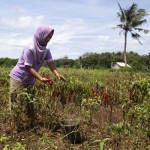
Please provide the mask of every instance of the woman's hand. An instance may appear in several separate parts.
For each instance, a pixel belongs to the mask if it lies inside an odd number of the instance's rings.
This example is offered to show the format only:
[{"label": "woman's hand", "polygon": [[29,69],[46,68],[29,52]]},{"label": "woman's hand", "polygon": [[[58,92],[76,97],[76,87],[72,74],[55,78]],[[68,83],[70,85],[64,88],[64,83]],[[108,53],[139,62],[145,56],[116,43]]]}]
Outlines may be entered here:
[{"label": "woman's hand", "polygon": [[30,66],[25,66],[28,71],[36,78],[42,82],[46,84],[52,84],[53,83],[52,79],[47,76],[45,76],[41,77],[35,69]]},{"label": "woman's hand", "polygon": [[59,73],[58,74],[57,70],[53,70],[55,71],[53,72],[58,79],[63,81],[66,82],[66,78]]},{"label": "woman's hand", "polygon": [[50,69],[57,78],[65,82],[66,82],[66,78],[60,74],[59,73],[56,69],[56,66],[54,62],[52,61],[51,61],[47,62],[47,63]]},{"label": "woman's hand", "polygon": [[66,82],[66,78],[60,74],[59,73],[59,77],[58,78],[63,81]]},{"label": "woman's hand", "polygon": [[42,78],[41,76],[41,80],[39,80],[46,84],[48,84],[48,85],[53,83],[53,80],[47,76],[43,76]]}]

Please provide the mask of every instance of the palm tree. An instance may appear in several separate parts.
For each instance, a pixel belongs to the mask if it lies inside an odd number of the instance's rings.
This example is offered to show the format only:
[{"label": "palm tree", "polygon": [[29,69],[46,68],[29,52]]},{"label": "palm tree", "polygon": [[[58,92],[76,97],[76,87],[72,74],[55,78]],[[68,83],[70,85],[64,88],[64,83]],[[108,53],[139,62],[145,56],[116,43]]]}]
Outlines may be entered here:
[{"label": "palm tree", "polygon": [[125,36],[123,37],[125,38],[124,45],[124,62],[126,67],[127,63],[126,53],[127,41],[127,36],[128,32],[130,32],[132,37],[137,40],[138,40],[140,44],[142,44],[139,39],[141,36],[136,32],[139,31],[137,32],[144,31],[142,32],[147,33],[150,31],[145,29],[140,28],[138,27],[144,23],[146,23],[146,19],[143,18],[148,15],[145,10],[146,9],[138,9],[137,5],[138,4],[134,3],[127,9],[122,9],[122,8],[119,3],[118,3],[120,11],[118,12],[118,16],[120,19],[121,24],[119,24],[115,27],[121,29],[121,32],[119,33],[123,32]]}]

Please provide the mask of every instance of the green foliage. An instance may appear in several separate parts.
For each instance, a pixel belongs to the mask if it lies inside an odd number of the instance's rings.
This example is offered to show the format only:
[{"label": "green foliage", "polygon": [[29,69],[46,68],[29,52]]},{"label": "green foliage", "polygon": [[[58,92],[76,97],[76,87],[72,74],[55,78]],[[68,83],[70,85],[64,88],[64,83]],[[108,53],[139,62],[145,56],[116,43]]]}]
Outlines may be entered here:
[{"label": "green foliage", "polygon": [[136,79],[135,81],[134,78],[130,81],[126,81],[126,82],[128,86],[129,95],[129,99],[126,100],[126,103],[123,103],[122,106],[124,110],[126,110],[124,114],[125,115],[125,119],[122,121],[116,124],[113,124],[111,127],[112,130],[120,136],[128,136],[132,137],[131,140],[134,144],[135,142],[137,146],[136,148],[141,147],[144,149],[146,149],[148,145],[146,144],[143,145],[143,142],[144,144],[146,140],[150,138],[150,131],[149,127],[150,121],[150,107],[149,103],[150,91],[150,80],[148,79],[137,78],[139,79],[135,78]]},{"label": "green foliage", "polygon": [[63,58],[55,60],[58,67],[66,67],[64,68],[69,67],[73,67],[74,65],[74,60],[70,59],[69,59],[65,57],[66,58]]},{"label": "green foliage", "polygon": [[7,67],[15,66],[18,60],[19,59],[15,59],[5,58],[0,58],[0,66]]},{"label": "green foliage", "polygon": [[130,135],[132,131],[131,132],[131,127],[129,123],[125,121],[122,121],[116,124],[113,124],[111,127],[111,129],[120,135],[124,135],[122,134],[126,135]]},{"label": "green foliage", "polygon": [[86,116],[86,118],[88,118],[89,123],[92,123],[92,114],[96,111],[98,110],[98,106],[99,106],[101,101],[100,98],[101,97],[93,97],[95,98],[91,98],[85,99],[84,97],[81,103],[81,111],[84,116]]},{"label": "green foliage", "polygon": [[[150,107],[149,103],[150,91],[150,87],[149,72],[119,71],[112,72],[108,70],[92,69],[75,69],[69,68],[69,70],[58,68],[59,71],[67,78],[67,82],[65,83],[59,80],[53,79],[54,83],[51,85],[46,85],[36,80],[34,88],[27,88],[16,97],[14,98],[20,98],[23,102],[23,107],[26,100],[29,102],[34,103],[36,113],[38,117],[38,121],[48,128],[49,131],[53,130],[58,124],[59,120],[65,117],[70,118],[77,117],[77,112],[80,115],[82,123],[82,128],[84,128],[87,135],[83,147],[90,150],[105,149],[148,149],[149,147],[147,142],[150,136],[149,125]],[[43,135],[37,142],[47,146],[51,149],[59,149],[61,144],[65,144],[62,138],[58,138],[59,134],[53,133],[49,136],[47,132],[42,131]],[[5,136],[0,139],[1,143],[6,150],[13,147],[23,149],[25,146],[28,147],[27,142],[16,139],[8,138]],[[2,118],[6,118],[6,114],[8,111],[8,93],[3,91],[8,88],[7,85],[0,87],[2,96],[0,102],[1,106],[0,113]],[[100,118],[100,120],[105,120],[104,115],[107,111],[108,117],[112,119],[108,124],[108,119],[100,124],[94,124],[95,119]],[[7,80],[8,74],[11,68],[2,68],[0,71],[0,78],[5,76]],[[50,76],[52,75],[46,67],[41,69],[40,74],[43,75],[45,74]],[[115,116],[119,118],[119,122],[113,123],[113,117]],[[56,145],[58,139],[62,142],[60,145]],[[12,145],[8,142],[16,140]],[[67,106],[73,104],[69,110]],[[122,112],[124,112],[124,118],[122,118]],[[109,116],[109,115],[111,112],[114,116]],[[25,111],[20,108],[20,112]],[[119,110],[119,113],[118,113],[114,110]],[[111,139],[107,139],[107,137],[111,137]],[[96,115],[100,113],[100,116]],[[21,144],[17,144],[18,141]]]},{"label": "green foliage", "polygon": [[9,84],[8,79],[5,77],[0,77],[0,85],[3,86],[8,86]]},{"label": "green foliage", "polygon": [[18,143],[14,144],[14,146],[5,145],[3,149],[4,150],[25,150],[25,148],[21,143],[17,142]]},{"label": "green foliage", "polygon": [[23,146],[21,143],[17,142],[18,143],[13,143],[13,145],[9,146],[11,145],[6,144],[10,139],[12,137],[8,136],[4,136],[0,137],[0,142],[3,146],[3,149],[1,150],[25,150],[24,144]]},{"label": "green foliage", "polygon": [[[67,58],[67,57],[55,60],[57,67],[61,67],[66,69],[67,72],[70,68],[81,68],[92,69],[96,69],[111,68],[111,63],[119,62],[123,62],[123,53],[119,52],[115,53],[105,52],[107,53],[100,53],[102,54],[96,53],[86,53],[81,56],[77,59],[75,60]],[[126,54],[128,58],[128,64],[132,66],[132,70],[150,71],[150,56],[148,55],[140,55],[131,51],[128,53],[126,53]],[[4,58],[0,58],[0,66],[4,67],[8,67],[13,66],[17,63],[17,59]],[[45,62],[42,66],[46,66]]]},{"label": "green foliage", "polygon": [[8,136],[1,136],[0,139],[0,143],[2,143],[2,144],[9,140],[11,138]]},{"label": "green foliage", "polygon": [[40,140],[41,141],[43,141],[41,142],[49,145],[48,148],[49,149],[57,150],[58,148],[55,144],[54,138],[53,140],[52,138],[45,135],[41,137]]},{"label": "green foliage", "polygon": [[131,34],[133,38],[137,39],[138,41],[141,36],[135,31],[141,32],[142,30],[144,33],[148,33],[148,30],[142,29],[143,28],[138,28],[138,26],[140,26],[144,23],[146,23],[146,19],[145,18],[147,15],[146,11],[144,10],[146,9],[139,9],[136,3],[133,3],[130,8],[124,9],[122,8],[119,3],[118,3],[120,11],[118,12],[118,16],[120,20],[121,24],[117,25],[117,27],[121,28],[124,32],[129,31],[130,31]]},{"label": "green foliage", "polygon": [[104,138],[106,139],[96,140],[93,142],[96,143],[94,142],[99,143],[99,150],[104,150],[104,147],[106,142],[111,140],[111,138]]}]

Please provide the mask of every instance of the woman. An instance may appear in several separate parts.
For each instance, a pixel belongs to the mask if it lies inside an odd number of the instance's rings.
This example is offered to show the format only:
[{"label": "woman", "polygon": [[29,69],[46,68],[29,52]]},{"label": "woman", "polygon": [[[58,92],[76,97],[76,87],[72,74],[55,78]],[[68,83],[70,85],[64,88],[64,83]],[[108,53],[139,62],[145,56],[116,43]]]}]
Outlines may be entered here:
[{"label": "woman", "polygon": [[[54,29],[52,29],[48,26],[47,25],[43,25],[43,26],[38,27],[34,35],[33,42],[32,44],[24,48],[24,49],[15,67],[11,70],[10,75],[10,109],[14,116],[14,128],[16,128],[16,125],[18,116],[15,111],[14,113],[15,108],[17,105],[21,105],[21,100],[16,100],[16,94],[20,93],[25,87],[28,87],[35,84],[34,83],[35,79],[37,79],[45,84],[50,80],[46,78],[41,76],[38,72],[44,61],[46,61],[48,66],[53,73],[57,78],[61,80],[66,81],[65,77],[60,74],[56,69],[56,67],[53,61],[52,56],[50,51],[47,47],[48,42],[50,41],[54,33]],[[33,104],[27,104],[27,112],[28,116],[30,119],[30,125],[32,129],[34,122],[34,111]]]}]

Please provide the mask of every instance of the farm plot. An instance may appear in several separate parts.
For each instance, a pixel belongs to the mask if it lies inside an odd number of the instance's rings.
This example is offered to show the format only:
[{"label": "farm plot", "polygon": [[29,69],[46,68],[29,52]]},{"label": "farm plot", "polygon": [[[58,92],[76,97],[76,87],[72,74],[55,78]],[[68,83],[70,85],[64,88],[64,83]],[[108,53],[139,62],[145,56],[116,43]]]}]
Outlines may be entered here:
[{"label": "farm plot", "polygon": [[[15,98],[21,100],[25,105],[25,101],[29,101],[34,104],[35,114],[36,114],[35,125],[33,129],[26,128],[22,128],[22,130],[16,134],[12,134],[10,127],[11,121],[11,115],[8,110],[9,100],[9,68],[1,68],[0,71],[0,143],[0,149],[11,150],[55,150],[67,150],[71,149],[80,150],[103,150],[140,149],[150,149],[150,82],[149,73],[127,72],[96,70],[72,69],[60,69],[60,71],[67,79],[66,83],[56,80],[49,71],[45,68],[40,71],[40,75],[47,75],[53,79],[53,84],[45,85],[36,80],[35,86],[26,89]],[[27,120],[26,115],[23,111],[18,108],[20,113],[18,119],[18,120],[23,126],[27,125],[26,120]],[[67,120],[70,124],[63,125],[66,129],[70,125],[70,128],[63,133],[62,123]],[[77,128],[71,128],[74,124],[75,120],[77,120]]]}]

